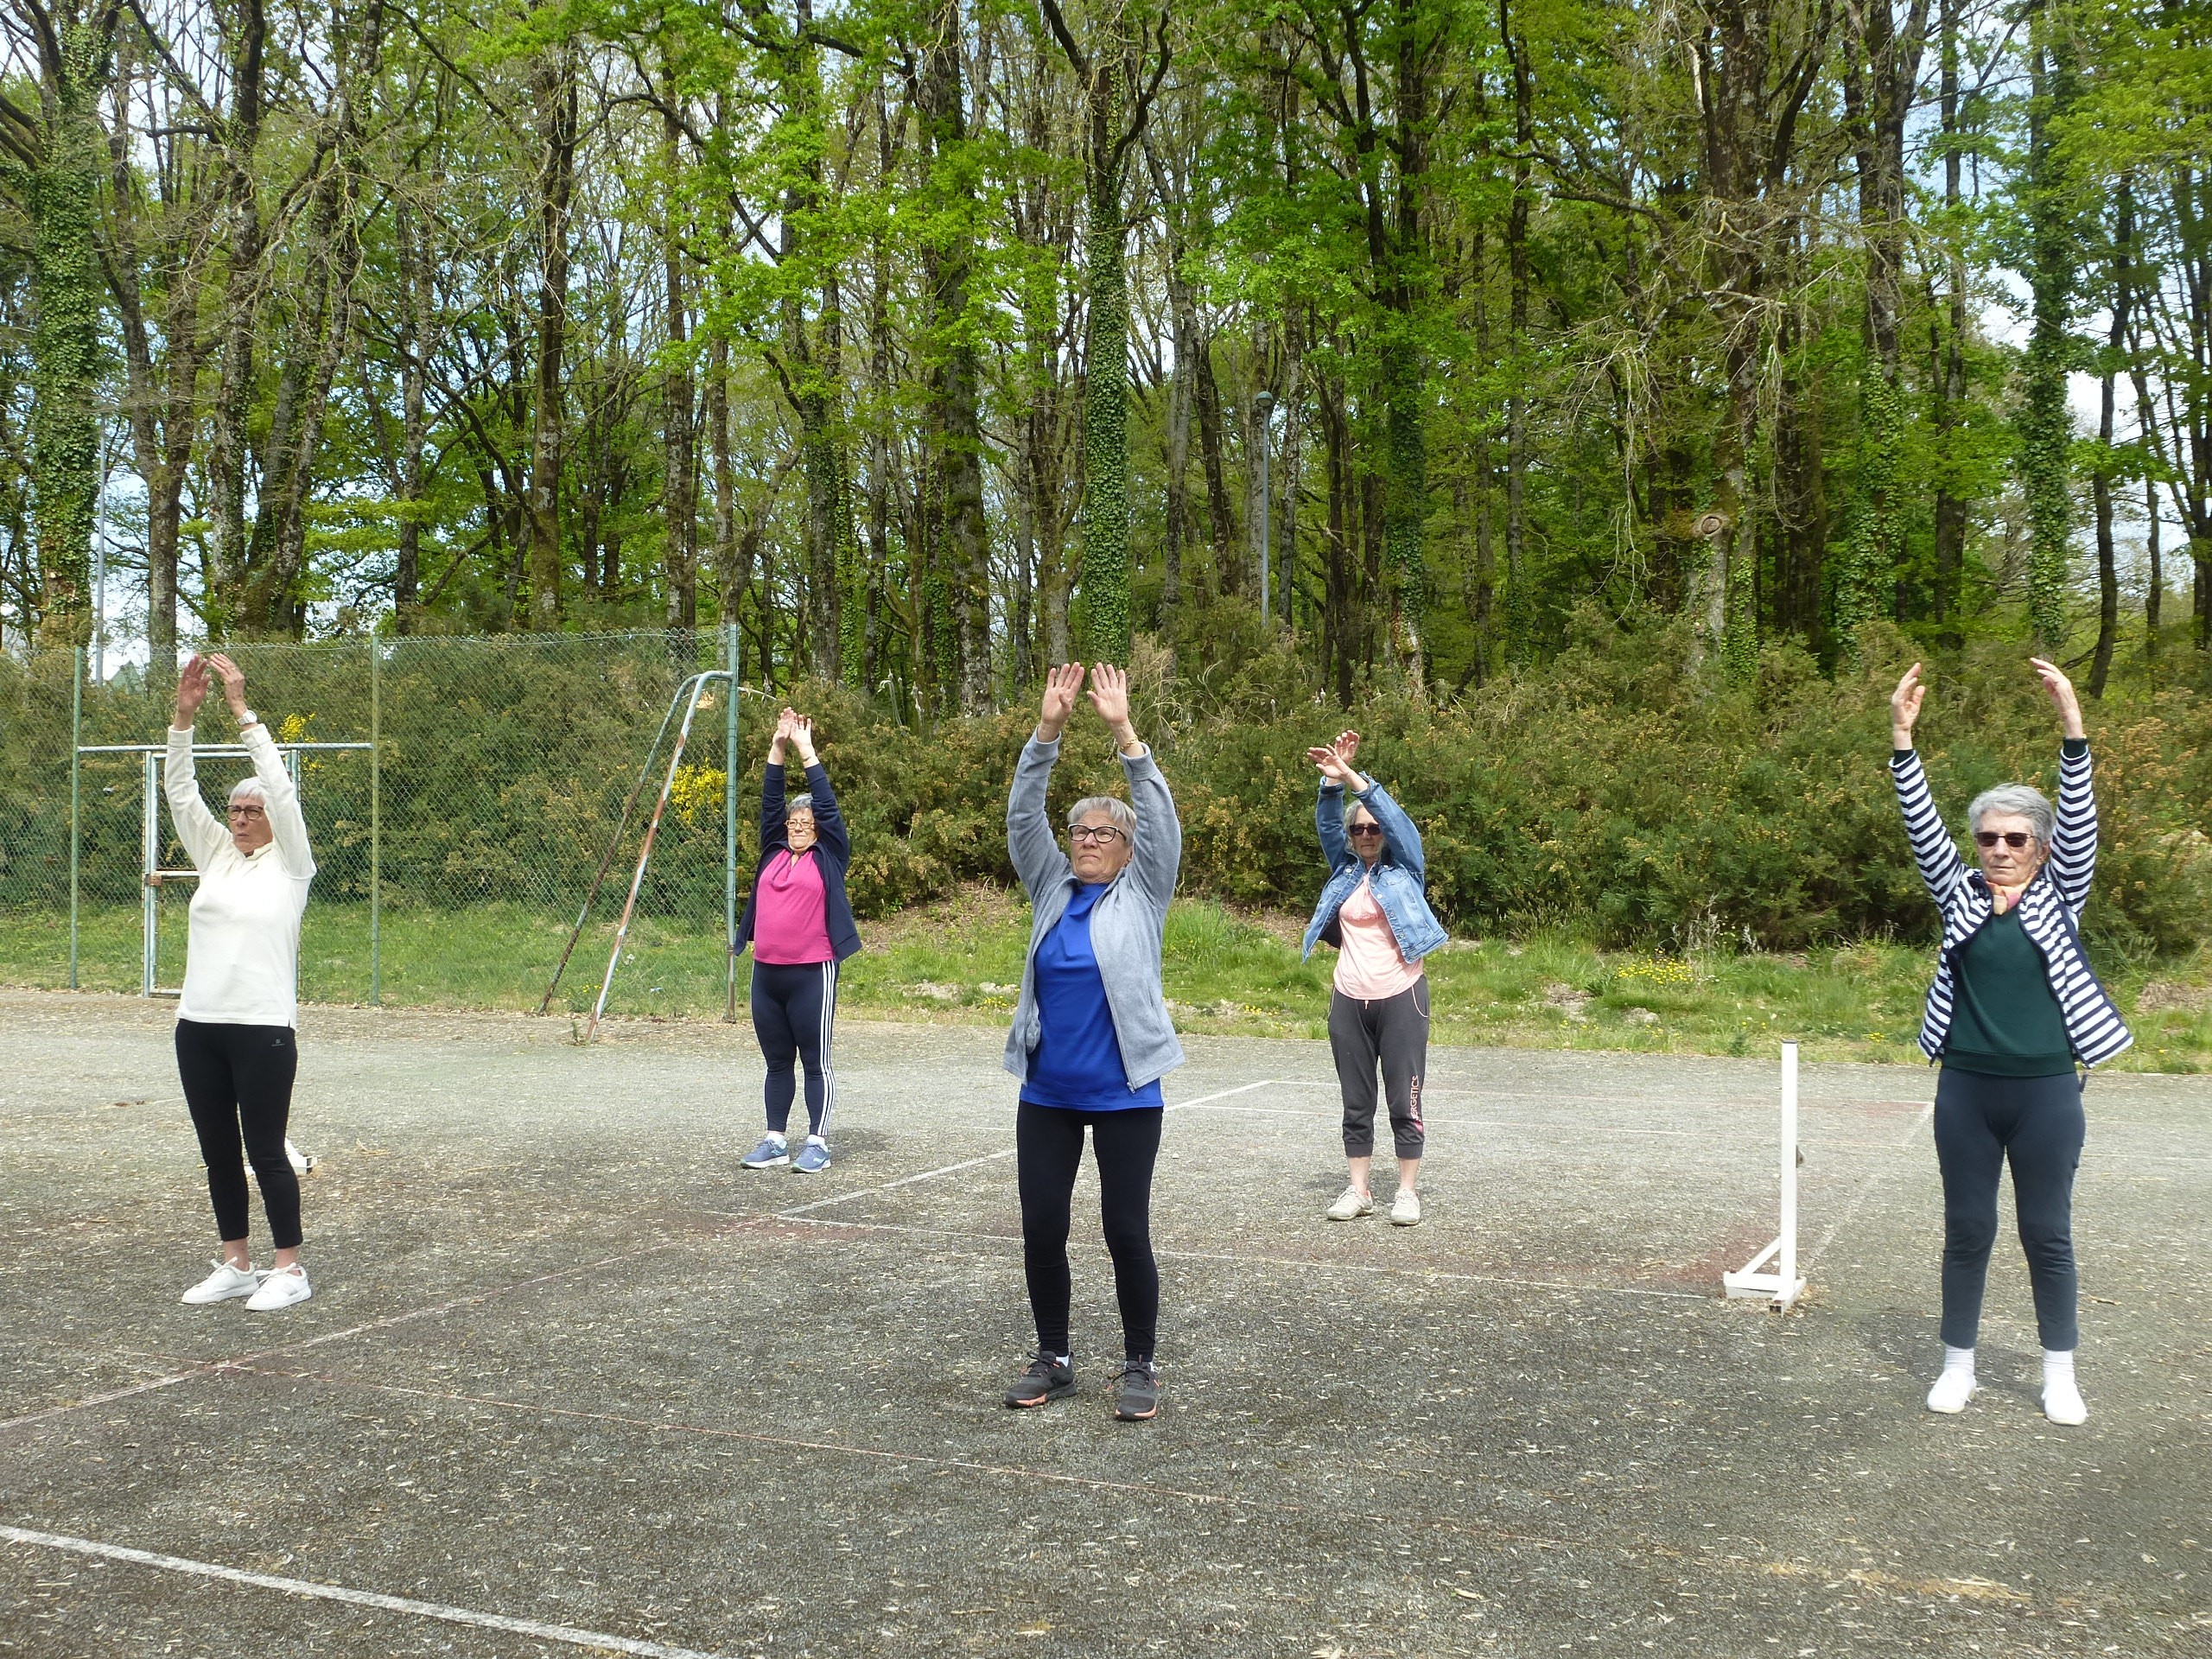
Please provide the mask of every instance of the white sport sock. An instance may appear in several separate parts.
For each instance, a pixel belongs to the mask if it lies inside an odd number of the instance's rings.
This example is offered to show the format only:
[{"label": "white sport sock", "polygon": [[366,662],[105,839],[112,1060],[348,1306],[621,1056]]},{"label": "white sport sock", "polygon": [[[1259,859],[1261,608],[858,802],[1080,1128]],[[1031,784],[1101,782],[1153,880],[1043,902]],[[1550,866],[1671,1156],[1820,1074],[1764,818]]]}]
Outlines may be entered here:
[{"label": "white sport sock", "polygon": [[780,1148],[788,1145],[785,1134],[772,1129],[766,1132],[766,1139]]},{"label": "white sport sock", "polygon": [[1975,1351],[1973,1347],[1957,1348],[1946,1344],[1944,1350],[1944,1367],[1946,1370],[1959,1370],[1972,1375],[1975,1369]]},{"label": "white sport sock", "polygon": [[826,1147],[826,1140],[821,1135],[810,1135],[807,1138],[807,1144],[816,1146]]},{"label": "white sport sock", "polygon": [[2058,1382],[2071,1383],[2075,1381],[2075,1351],[2058,1351],[2044,1350],[2043,1355],[2045,1389]]}]

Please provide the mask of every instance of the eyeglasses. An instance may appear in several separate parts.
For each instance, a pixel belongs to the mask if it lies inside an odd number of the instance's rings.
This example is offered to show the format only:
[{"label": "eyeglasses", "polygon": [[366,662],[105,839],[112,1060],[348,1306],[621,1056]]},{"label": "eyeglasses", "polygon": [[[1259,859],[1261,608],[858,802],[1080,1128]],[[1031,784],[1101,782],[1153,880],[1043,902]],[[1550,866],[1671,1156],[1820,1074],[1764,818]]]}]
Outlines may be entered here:
[{"label": "eyeglasses", "polygon": [[265,817],[264,810],[260,806],[238,804],[232,804],[227,809],[228,816],[233,818],[251,820]]},{"label": "eyeglasses", "polygon": [[2000,842],[2015,850],[2024,849],[2033,838],[2030,832],[2021,831],[1993,832],[1990,831],[1977,831],[1974,836],[1977,845],[1985,849],[1994,849]]},{"label": "eyeglasses", "polygon": [[1070,833],[1071,841],[1077,843],[1097,845],[1109,844],[1116,839],[1126,839],[1125,833],[1116,827],[1109,825],[1099,826],[1078,825],[1071,828]]},{"label": "eyeglasses", "polygon": [[1357,824],[1348,828],[1348,835],[1356,837],[1381,836],[1383,833],[1379,824],[1370,823]]}]

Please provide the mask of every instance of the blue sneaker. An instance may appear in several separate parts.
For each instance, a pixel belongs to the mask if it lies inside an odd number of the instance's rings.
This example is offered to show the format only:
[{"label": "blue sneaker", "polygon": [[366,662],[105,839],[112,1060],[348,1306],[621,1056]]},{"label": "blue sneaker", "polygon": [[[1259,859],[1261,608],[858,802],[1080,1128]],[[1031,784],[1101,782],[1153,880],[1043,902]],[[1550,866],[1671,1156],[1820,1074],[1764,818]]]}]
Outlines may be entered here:
[{"label": "blue sneaker", "polygon": [[785,1138],[769,1134],[742,1161],[742,1166],[748,1169],[763,1169],[784,1166],[791,1162]]},{"label": "blue sneaker", "polygon": [[810,1139],[792,1160],[792,1166],[798,1173],[822,1173],[830,1167],[831,1160],[829,1150],[825,1143],[818,1140]]}]

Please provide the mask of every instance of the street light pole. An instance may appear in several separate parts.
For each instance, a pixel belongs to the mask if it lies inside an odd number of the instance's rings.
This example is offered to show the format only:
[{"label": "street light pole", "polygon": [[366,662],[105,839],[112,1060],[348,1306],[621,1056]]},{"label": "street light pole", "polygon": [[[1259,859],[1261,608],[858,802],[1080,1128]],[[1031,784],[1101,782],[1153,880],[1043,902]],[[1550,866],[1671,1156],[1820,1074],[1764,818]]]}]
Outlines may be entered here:
[{"label": "street light pole", "polygon": [[1260,607],[1264,622],[1272,627],[1273,617],[1270,560],[1271,544],[1269,518],[1270,494],[1269,469],[1271,432],[1270,418],[1275,400],[1270,392],[1263,389],[1254,395],[1253,405],[1259,424],[1261,483],[1259,493]]}]

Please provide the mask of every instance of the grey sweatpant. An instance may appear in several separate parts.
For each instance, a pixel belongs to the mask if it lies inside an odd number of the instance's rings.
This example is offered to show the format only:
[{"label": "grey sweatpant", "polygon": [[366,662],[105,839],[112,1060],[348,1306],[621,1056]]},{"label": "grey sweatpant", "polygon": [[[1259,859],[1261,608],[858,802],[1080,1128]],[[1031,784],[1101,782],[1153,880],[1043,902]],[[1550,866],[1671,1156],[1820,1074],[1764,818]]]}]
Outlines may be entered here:
[{"label": "grey sweatpant", "polygon": [[1373,1153],[1379,1063],[1397,1157],[1402,1161],[1421,1158],[1425,1141],[1421,1099],[1429,1023],[1429,988],[1425,976],[1407,990],[1382,1001],[1363,1001],[1332,990],[1328,1027],[1343,1098],[1343,1137],[1346,1157],[1370,1157]]}]

